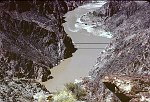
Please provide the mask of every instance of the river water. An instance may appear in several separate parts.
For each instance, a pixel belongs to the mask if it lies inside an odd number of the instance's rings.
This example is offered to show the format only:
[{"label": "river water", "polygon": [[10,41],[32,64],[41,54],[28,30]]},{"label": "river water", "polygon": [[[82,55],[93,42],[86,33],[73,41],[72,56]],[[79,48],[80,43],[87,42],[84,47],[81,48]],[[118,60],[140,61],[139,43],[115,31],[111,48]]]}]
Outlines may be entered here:
[{"label": "river water", "polygon": [[[83,77],[88,76],[89,71],[93,68],[96,63],[96,59],[99,55],[102,50],[108,45],[106,44],[75,44],[75,47],[79,48],[73,55],[73,57],[66,59],[63,61],[57,66],[52,69],[51,68],[52,76],[55,78],[48,80],[49,81],[43,83],[49,91],[56,91],[57,88],[59,90],[64,88],[64,84],[75,81],[75,79],[79,79]],[[110,36],[105,32],[102,33],[103,36],[100,36],[100,34],[96,36],[95,35],[99,33],[97,32],[95,32],[92,27],[91,25],[86,25],[81,22],[79,18],[83,15],[100,7],[106,2],[102,1],[98,3],[94,3],[86,4],[77,8],[76,9],[65,14],[66,19],[65,19],[67,22],[63,24],[65,30],[67,34],[71,37],[73,42],[76,43],[109,43],[110,41]]]}]

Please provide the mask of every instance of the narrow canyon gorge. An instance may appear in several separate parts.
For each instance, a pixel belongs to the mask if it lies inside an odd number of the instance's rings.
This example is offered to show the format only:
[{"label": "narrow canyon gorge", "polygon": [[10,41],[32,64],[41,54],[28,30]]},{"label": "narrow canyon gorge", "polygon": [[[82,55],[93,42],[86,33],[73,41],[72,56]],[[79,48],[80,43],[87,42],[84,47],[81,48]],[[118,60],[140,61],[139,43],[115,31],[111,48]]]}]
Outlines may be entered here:
[{"label": "narrow canyon gorge", "polygon": [[[10,1],[0,1],[0,102],[150,102],[150,1],[120,1],[108,0],[104,1],[98,0],[61,0],[39,1],[38,0],[28,1],[8,0]],[[75,88],[67,93],[62,94],[71,98],[68,100],[63,96],[54,96],[57,91],[64,89],[65,85],[70,82],[78,84],[69,84],[75,86]],[[78,96],[82,93],[76,89],[85,89],[85,95],[81,98]],[[72,94],[73,92],[77,94],[76,99]]]}]

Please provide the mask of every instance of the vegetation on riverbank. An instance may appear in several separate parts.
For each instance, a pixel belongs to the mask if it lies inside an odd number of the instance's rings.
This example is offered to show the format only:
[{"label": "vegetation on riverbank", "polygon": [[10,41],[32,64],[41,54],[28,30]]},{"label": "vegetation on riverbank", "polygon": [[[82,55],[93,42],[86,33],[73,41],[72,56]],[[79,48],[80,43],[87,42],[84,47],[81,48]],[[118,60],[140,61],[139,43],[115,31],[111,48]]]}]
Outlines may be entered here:
[{"label": "vegetation on riverbank", "polygon": [[87,94],[86,90],[79,85],[80,84],[74,83],[67,83],[66,85],[65,83],[65,88],[62,90],[57,90],[57,92],[55,93],[53,93],[53,95],[48,97],[49,102],[72,102],[81,101],[85,101],[85,97]]}]

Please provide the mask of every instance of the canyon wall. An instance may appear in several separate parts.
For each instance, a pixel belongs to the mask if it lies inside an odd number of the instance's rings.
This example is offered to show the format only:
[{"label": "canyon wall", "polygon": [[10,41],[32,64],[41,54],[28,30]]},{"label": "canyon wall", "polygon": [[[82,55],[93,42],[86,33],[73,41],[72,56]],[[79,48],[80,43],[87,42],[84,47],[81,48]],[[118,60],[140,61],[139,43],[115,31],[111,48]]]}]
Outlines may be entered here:
[{"label": "canyon wall", "polygon": [[1,1],[0,4],[0,82],[0,102],[15,102],[20,101],[25,102],[34,101],[33,96],[39,92],[42,92],[44,95],[49,93],[44,86],[41,85],[34,80],[42,81],[46,81],[49,79],[53,78],[49,69],[59,64],[61,60],[72,56],[76,49],[72,43],[71,38],[66,34],[62,25],[65,21],[63,15],[69,11],[74,9],[83,3],[83,1],[60,0],[46,1],[35,1],[37,0],[29,1],[21,1],[16,0],[12,1]]},{"label": "canyon wall", "polygon": [[[86,86],[89,91],[89,97],[88,95],[89,102],[149,102],[150,98],[150,84],[149,80],[150,76],[150,3],[147,1],[108,1],[103,7],[93,12],[93,15],[97,16],[102,21],[102,25],[98,27],[101,28],[112,33],[113,37],[111,42],[101,54],[97,59],[97,63],[94,70],[90,72],[91,79],[86,82]],[[120,88],[123,87],[123,90]],[[135,90],[138,89],[140,90]]]},{"label": "canyon wall", "polygon": [[[75,52],[75,50],[74,46],[70,37],[68,37],[63,28],[62,24],[64,21],[63,15],[69,10],[73,9],[77,6],[74,1],[70,4],[65,1],[57,1],[57,0],[52,2],[48,1],[43,2],[41,1],[9,1],[11,2],[5,1],[1,2],[1,6],[0,7],[1,9],[0,14],[1,18],[0,22],[1,26],[0,31],[0,35],[1,59],[7,68],[4,69],[8,71],[6,72],[5,73],[15,77],[24,78],[31,78],[40,80],[45,81],[50,78],[51,78],[49,68],[51,68],[59,64],[60,60],[64,59],[65,58],[71,57],[73,52]],[[1,74],[2,76],[4,73]]]}]

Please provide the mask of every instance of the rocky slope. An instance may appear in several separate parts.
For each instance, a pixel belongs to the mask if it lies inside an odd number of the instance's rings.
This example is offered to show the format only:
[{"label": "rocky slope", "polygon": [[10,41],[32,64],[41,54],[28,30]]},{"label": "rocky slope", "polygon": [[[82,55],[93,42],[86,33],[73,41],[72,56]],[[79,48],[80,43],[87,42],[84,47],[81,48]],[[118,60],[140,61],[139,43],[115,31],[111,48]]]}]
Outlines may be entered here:
[{"label": "rocky slope", "polygon": [[[44,93],[48,92],[45,87],[43,87],[38,83],[34,81],[32,82],[27,80],[34,79],[40,81],[45,81],[52,78],[51,74],[50,69],[58,64],[65,58],[71,57],[76,50],[73,45],[70,37],[68,37],[64,30],[62,25],[65,21],[63,15],[70,10],[72,10],[79,5],[83,3],[82,1],[72,1],[64,0],[42,1],[35,1],[37,0],[29,1],[19,1],[1,1],[0,4],[0,82],[0,102],[13,102],[20,101],[25,102],[34,101],[32,96],[38,92]],[[26,81],[20,81],[24,79]],[[18,96],[20,98],[14,98]]]},{"label": "rocky slope", "polygon": [[0,102],[48,102],[47,97],[49,97],[50,93],[45,87],[46,86],[44,86],[39,83],[34,81],[24,80],[9,80],[11,79],[7,80],[6,79],[4,80],[0,80]]},{"label": "rocky slope", "polygon": [[149,102],[150,98],[149,88],[150,86],[150,80],[149,76],[138,76],[132,77],[134,76],[120,75],[122,76],[118,75],[107,75],[109,76],[105,76],[102,80],[102,81],[106,87],[118,97],[121,102]]},{"label": "rocky slope", "polygon": [[[100,29],[104,29],[112,33],[113,37],[111,43],[107,47],[101,54],[97,60],[97,63],[94,70],[90,72],[91,79],[85,82],[84,82],[89,92],[88,101],[91,102],[146,102],[150,102],[150,84],[149,80],[150,74],[150,3],[147,1],[108,1],[103,7],[91,13],[89,13],[81,19],[87,22],[89,21],[98,22],[102,22],[94,28]],[[131,90],[128,92],[126,92],[126,88],[133,89],[130,87],[128,87],[128,84],[137,83],[133,86],[139,87],[139,91]],[[117,85],[123,86],[125,82],[123,90]],[[121,80],[116,84],[116,80]],[[118,78],[113,76],[118,75]],[[83,19],[87,17],[89,19]],[[132,96],[131,98],[129,94]]]},{"label": "rocky slope", "polygon": [[49,68],[51,68],[60,62],[62,59],[70,57],[75,50],[71,40],[67,35],[64,30],[62,26],[63,21],[64,22],[63,18],[64,12],[65,14],[68,10],[71,10],[66,3],[67,2],[61,1],[56,1],[58,0],[51,2],[30,1],[25,2],[21,1],[9,1],[1,2],[1,14],[0,12],[1,18],[1,22],[0,20],[1,28],[1,33],[0,31],[1,40],[0,38],[1,44],[1,59],[2,59],[7,63],[9,67],[8,71],[13,71],[11,76],[19,77],[32,78],[40,80],[45,81],[50,78],[50,73]]}]

